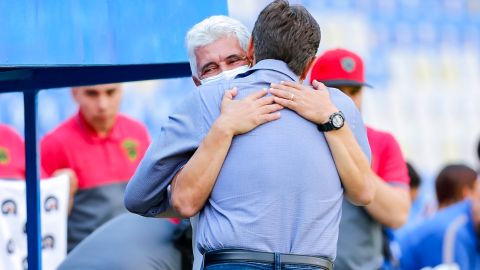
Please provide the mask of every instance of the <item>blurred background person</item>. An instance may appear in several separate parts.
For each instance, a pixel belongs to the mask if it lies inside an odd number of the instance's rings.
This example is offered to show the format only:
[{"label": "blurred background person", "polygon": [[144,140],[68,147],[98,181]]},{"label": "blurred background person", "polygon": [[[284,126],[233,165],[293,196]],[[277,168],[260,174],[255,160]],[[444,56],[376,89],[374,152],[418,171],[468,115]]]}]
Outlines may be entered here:
[{"label": "blurred background person", "polygon": [[[25,147],[23,139],[17,131],[7,125],[0,124],[0,179],[25,180]],[[54,174],[56,175],[64,173],[68,175],[70,183],[69,212],[73,204],[73,195],[77,189],[77,180],[74,175],[68,170],[59,170]],[[45,171],[40,167],[40,176],[42,179],[47,177]]]},{"label": "blurred background person", "polygon": [[[399,240],[401,248],[401,269],[421,269],[424,267],[433,267],[441,265],[449,268],[447,269],[480,269],[480,250],[478,249],[480,228],[480,183],[476,179],[475,184],[474,192],[463,200],[455,203],[454,199],[457,198],[457,192],[451,192],[448,202],[454,202],[453,204],[446,204],[431,218],[426,220],[415,228],[410,231],[405,237]],[[470,170],[464,167],[464,173],[470,175]]]},{"label": "blurred background person", "polygon": [[410,181],[409,188],[410,186],[409,194],[410,192],[410,198],[412,205],[412,209],[414,203],[418,197],[419,190],[422,183],[421,179],[418,173],[411,163],[407,162],[408,173]]},{"label": "blurred background person", "polygon": [[437,176],[435,182],[435,187],[438,206],[439,210],[464,199],[471,196],[474,191],[474,187],[477,177],[477,173],[471,168],[463,164],[452,164],[444,167]]},{"label": "blurred background person", "polygon": [[22,137],[12,128],[4,124],[0,124],[0,179],[25,179],[25,152],[24,143]]},{"label": "blurred background person", "polygon": [[76,245],[103,223],[119,214],[126,212],[122,199],[126,183],[133,173],[146,150],[149,144],[149,138],[146,128],[140,123],[118,112],[122,94],[121,84],[108,84],[104,85],[77,87],[72,89],[72,95],[79,108],[77,114],[67,120],[45,136],[41,142],[41,164],[48,175],[53,175],[62,170],[69,169],[74,173],[78,180],[78,190],[74,196],[73,207],[68,220],[68,251],[72,250]]},{"label": "blurred background person", "polygon": [[[338,253],[335,262],[335,269],[377,269],[381,267],[384,261],[382,225],[391,228],[398,228],[406,222],[410,206],[408,169],[399,145],[393,136],[389,133],[373,129],[367,125],[367,134],[372,153],[371,167],[375,174],[376,193],[373,202],[364,207],[357,207],[344,199],[338,244]],[[326,51],[318,57],[311,70],[310,81],[316,80],[323,83],[328,87],[338,88],[352,99],[360,111],[362,107],[362,101],[363,87],[366,86],[363,61],[356,53],[343,49],[333,49]]]},{"label": "blurred background person", "polygon": [[403,236],[404,233],[410,228],[416,225],[420,221],[425,217],[421,213],[424,209],[423,203],[419,197],[419,192],[422,181],[417,171],[411,163],[407,162],[408,173],[410,181],[409,185],[410,189],[409,191],[410,195],[411,205],[407,222],[401,227],[397,229],[384,229],[383,251],[385,258],[383,268],[385,270],[392,269],[390,270],[399,269],[400,265],[401,248],[398,242],[398,238]]},{"label": "blurred background person", "polygon": [[[397,258],[403,261],[411,259],[403,258],[405,250],[409,248],[411,242],[410,238],[416,238],[419,231],[426,230],[425,226],[431,226],[426,224],[431,224],[429,220],[437,215],[437,212],[451,205],[472,197],[475,191],[475,185],[477,178],[476,172],[471,168],[462,164],[450,164],[441,169],[435,179],[435,187],[437,200],[435,206],[427,205],[428,209],[424,208],[420,208],[421,204],[414,208],[415,212],[411,213],[408,223],[400,229],[395,231],[394,246],[394,252]],[[405,256],[413,257],[413,253],[407,252]],[[415,174],[410,174],[411,179],[415,179]],[[404,268],[407,269],[414,269],[412,268]]]},{"label": "blurred background person", "polygon": [[392,239],[389,240],[393,242],[389,245],[394,245],[392,252],[394,253],[393,256],[398,259],[400,255],[398,243],[397,244],[396,240],[404,235],[406,231],[413,227],[424,219],[428,216],[432,215],[436,207],[436,203],[427,207],[422,199],[419,195],[422,187],[422,180],[418,172],[411,162],[407,162],[408,173],[410,180],[410,193],[411,207],[409,212],[409,216],[407,222],[401,227],[393,231]]}]

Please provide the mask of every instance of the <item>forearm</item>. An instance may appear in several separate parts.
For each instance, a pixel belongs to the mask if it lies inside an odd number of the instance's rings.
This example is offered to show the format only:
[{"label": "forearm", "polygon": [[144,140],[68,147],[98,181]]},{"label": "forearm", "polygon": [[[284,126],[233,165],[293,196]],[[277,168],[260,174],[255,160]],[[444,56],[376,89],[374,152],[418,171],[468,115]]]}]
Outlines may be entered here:
[{"label": "forearm", "polygon": [[172,184],[171,199],[171,203],[175,211],[184,217],[191,217],[200,211],[209,197],[227,154],[234,134],[224,131],[226,130],[222,127],[221,118],[215,122],[210,130],[195,153],[180,172],[176,176]]},{"label": "forearm", "polygon": [[368,205],[373,200],[375,192],[375,186],[374,181],[368,160],[355,139],[352,132],[347,123],[345,123],[344,127],[338,130],[326,132],[324,133],[333,157],[347,197],[353,204],[360,205]]},{"label": "forearm", "polygon": [[126,208],[131,212],[144,216],[150,217],[154,217],[171,207],[167,190],[175,176],[187,162],[197,148],[201,141],[198,138],[198,145],[193,138],[185,137],[177,143],[176,137],[168,135],[163,135],[150,146],[136,170],[135,173],[127,185],[124,198]]},{"label": "forearm", "polygon": [[372,203],[366,206],[366,209],[371,216],[377,221],[383,225],[392,228],[398,228],[404,225],[408,218],[410,207],[410,201],[407,189],[400,187],[391,186],[376,175],[374,175],[376,188],[376,192]]}]

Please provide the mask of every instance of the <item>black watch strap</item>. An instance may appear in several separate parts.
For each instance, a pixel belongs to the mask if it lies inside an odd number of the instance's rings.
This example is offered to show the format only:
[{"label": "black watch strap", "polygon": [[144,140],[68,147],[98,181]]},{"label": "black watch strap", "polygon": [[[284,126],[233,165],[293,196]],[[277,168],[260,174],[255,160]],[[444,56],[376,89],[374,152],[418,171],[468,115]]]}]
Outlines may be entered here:
[{"label": "black watch strap", "polygon": [[[338,111],[329,116],[329,120],[326,123],[317,125],[317,129],[322,132],[326,132],[339,129],[344,126],[345,118],[342,112],[340,111]],[[338,123],[334,124],[334,118],[339,118],[341,119],[341,123]]]},{"label": "black watch strap", "polygon": [[325,132],[329,131],[334,130],[334,128],[333,124],[329,121],[329,122],[323,124],[317,125],[317,129],[321,132]]}]

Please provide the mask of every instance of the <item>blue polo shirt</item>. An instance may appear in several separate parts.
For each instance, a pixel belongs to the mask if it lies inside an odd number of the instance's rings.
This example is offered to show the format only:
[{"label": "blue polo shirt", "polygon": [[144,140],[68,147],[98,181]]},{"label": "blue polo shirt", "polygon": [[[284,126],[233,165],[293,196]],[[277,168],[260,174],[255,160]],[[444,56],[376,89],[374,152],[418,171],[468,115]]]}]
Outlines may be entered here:
[{"label": "blue polo shirt", "polygon": [[432,267],[443,264],[457,264],[460,269],[480,269],[480,250],[478,244],[478,237],[475,231],[472,215],[472,204],[470,200],[466,200],[439,211],[434,217],[421,223],[418,227],[411,230],[403,237],[399,241],[402,250],[401,261],[401,265],[402,269],[420,269],[424,267]]},{"label": "blue polo shirt", "polygon": [[[292,111],[283,109],[279,120],[267,123],[245,134],[234,137],[227,157],[223,165],[209,199],[199,214],[196,241],[201,252],[223,248],[241,248],[272,252],[324,256],[335,259],[343,194],[343,190],[336,167],[323,133],[318,131],[315,124],[306,120]],[[162,129],[160,136],[150,147],[127,188],[125,200],[128,209],[139,214],[154,216],[169,207],[166,188],[173,177],[192,155],[220,113],[220,106],[224,91],[236,86],[238,90],[237,100],[268,86],[273,82],[299,80],[284,62],[275,60],[262,60],[247,72],[228,82],[200,87],[179,109],[178,113],[171,116],[168,122]],[[329,89],[332,100],[345,115],[346,120],[368,158],[370,154],[365,128],[360,114],[351,100],[339,90]]]}]

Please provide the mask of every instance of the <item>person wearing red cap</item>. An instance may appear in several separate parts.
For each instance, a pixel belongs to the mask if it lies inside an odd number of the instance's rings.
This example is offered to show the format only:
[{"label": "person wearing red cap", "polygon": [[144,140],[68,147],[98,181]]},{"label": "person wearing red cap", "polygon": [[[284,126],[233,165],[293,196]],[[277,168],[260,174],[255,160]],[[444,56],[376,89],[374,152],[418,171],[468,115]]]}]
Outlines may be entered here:
[{"label": "person wearing red cap", "polygon": [[[372,168],[376,176],[376,193],[373,202],[364,208],[355,206],[344,200],[338,247],[338,256],[336,262],[336,269],[378,269],[382,260],[382,238],[381,225],[391,228],[398,228],[406,222],[410,205],[408,189],[409,184],[408,169],[398,143],[392,135],[386,132],[380,131],[367,126],[367,134],[372,152]],[[337,88],[352,98],[357,107],[361,110],[362,95],[363,87],[368,85],[365,80],[365,75],[363,61],[356,53],[343,49],[333,49],[325,52],[318,57],[311,70],[310,83],[316,80],[323,83],[328,87]]]}]

